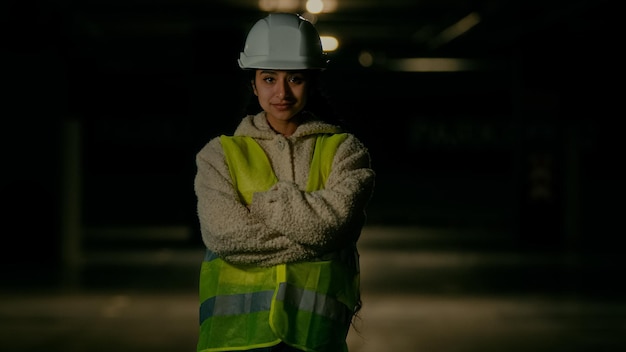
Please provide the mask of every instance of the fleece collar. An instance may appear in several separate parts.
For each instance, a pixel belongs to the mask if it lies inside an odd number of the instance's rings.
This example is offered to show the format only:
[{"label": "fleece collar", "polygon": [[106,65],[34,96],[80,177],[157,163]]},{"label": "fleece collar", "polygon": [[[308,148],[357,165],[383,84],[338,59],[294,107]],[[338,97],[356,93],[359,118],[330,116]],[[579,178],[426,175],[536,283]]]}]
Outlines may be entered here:
[{"label": "fleece collar", "polygon": [[[255,115],[249,115],[243,118],[234,133],[235,136],[247,136],[259,139],[271,139],[275,138],[277,134],[270,126],[266,119],[265,112],[261,112]],[[301,123],[293,134],[288,138],[297,138],[310,135],[325,133],[337,133],[341,132],[340,127],[327,123],[319,119],[314,115],[309,113],[307,118]]]}]

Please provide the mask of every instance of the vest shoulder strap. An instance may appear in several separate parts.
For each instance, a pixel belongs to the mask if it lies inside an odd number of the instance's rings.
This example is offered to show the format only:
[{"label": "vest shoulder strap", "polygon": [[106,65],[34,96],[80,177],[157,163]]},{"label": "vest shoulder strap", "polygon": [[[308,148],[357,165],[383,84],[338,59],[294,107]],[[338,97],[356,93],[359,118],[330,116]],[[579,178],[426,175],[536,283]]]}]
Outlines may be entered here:
[{"label": "vest shoulder strap", "polygon": [[327,178],[330,173],[335,154],[338,147],[348,136],[345,132],[340,134],[322,134],[317,136],[311,162],[307,186],[307,191],[310,192],[323,189],[326,183]]},{"label": "vest shoulder strap", "polygon": [[[248,204],[252,203],[252,193],[268,189],[276,183],[277,179],[271,167],[268,157],[260,146],[252,137],[242,136],[229,136],[221,135],[220,139],[225,155],[231,178],[241,200]],[[347,137],[346,133],[339,134],[321,134],[316,137],[315,145],[311,159],[306,191],[310,192],[323,189],[331,170],[335,154],[338,147]]]},{"label": "vest shoulder strap", "polygon": [[253,192],[267,190],[278,181],[271,167],[268,157],[258,143],[253,138],[245,136],[229,136],[221,135],[220,139],[224,152],[233,184],[239,195],[241,200],[246,204],[251,204]]}]

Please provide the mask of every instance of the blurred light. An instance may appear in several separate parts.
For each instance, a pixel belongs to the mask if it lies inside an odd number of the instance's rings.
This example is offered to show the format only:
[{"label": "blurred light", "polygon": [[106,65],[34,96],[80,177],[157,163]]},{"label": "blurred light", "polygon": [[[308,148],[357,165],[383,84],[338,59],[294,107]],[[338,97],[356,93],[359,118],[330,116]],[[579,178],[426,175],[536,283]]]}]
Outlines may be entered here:
[{"label": "blurred light", "polygon": [[437,47],[451,41],[456,38],[468,31],[473,27],[478,24],[481,20],[479,13],[472,12],[451,26],[447,28],[440,33],[432,39],[431,44],[430,42],[431,47]]},{"label": "blurred light", "polygon": [[336,10],[337,6],[337,0],[323,0],[324,5],[323,12],[328,13],[333,12]]},{"label": "blurred light", "polygon": [[403,59],[398,59],[386,60],[384,63],[387,68],[394,71],[417,72],[448,72],[471,71],[482,69],[485,66],[474,60],[453,58],[405,58]]},{"label": "blurred light", "polygon": [[306,4],[306,8],[310,13],[317,14],[321,13],[324,9],[324,4],[322,0],[307,0]]},{"label": "blurred light", "polygon": [[126,295],[115,295],[109,303],[103,307],[102,306],[101,315],[108,318],[112,318],[119,317],[127,308],[131,303],[131,298]]},{"label": "blurred light", "polygon": [[338,40],[335,37],[331,36],[320,36],[321,41],[323,50],[324,51],[328,52],[336,50],[338,48],[339,44]]},{"label": "blurred light", "polygon": [[299,6],[300,0],[259,0],[258,4],[259,8],[263,11],[272,12],[297,12]]},{"label": "blurred light", "polygon": [[373,65],[374,59],[373,55],[368,51],[364,51],[359,54],[358,60],[361,66],[365,67],[369,67]]}]

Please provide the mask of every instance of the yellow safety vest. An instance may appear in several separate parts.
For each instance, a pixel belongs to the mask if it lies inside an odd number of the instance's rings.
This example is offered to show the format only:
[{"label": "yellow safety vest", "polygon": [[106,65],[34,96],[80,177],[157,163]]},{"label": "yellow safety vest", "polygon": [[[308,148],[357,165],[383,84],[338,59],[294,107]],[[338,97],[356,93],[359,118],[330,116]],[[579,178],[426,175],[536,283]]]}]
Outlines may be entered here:
[{"label": "yellow safety vest", "polygon": [[[282,264],[270,267],[242,266],[229,264],[208,250],[201,267],[200,282],[200,331],[197,352],[242,350],[272,346],[282,341],[297,348],[311,352],[347,352],[346,340],[352,316],[359,299],[359,283],[358,254],[355,243],[353,247],[319,261]],[[277,180],[268,159],[261,147],[250,137],[237,137],[220,136],[221,141],[234,184],[243,202],[250,205],[253,192],[268,190]],[[311,162],[307,187],[308,192],[322,189],[330,172],[332,161],[338,145],[346,138],[346,134],[323,134],[318,136]]]}]

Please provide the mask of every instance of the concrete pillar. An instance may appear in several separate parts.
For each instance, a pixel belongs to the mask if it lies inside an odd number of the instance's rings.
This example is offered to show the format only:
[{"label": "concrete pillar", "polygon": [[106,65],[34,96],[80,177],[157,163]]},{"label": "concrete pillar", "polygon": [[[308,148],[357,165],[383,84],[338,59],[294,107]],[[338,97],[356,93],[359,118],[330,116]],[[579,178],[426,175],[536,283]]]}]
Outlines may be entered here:
[{"label": "concrete pillar", "polygon": [[77,287],[80,283],[80,274],[82,267],[82,260],[81,239],[82,235],[81,216],[81,147],[82,149],[80,122],[73,119],[64,122],[62,130],[62,160],[61,191],[61,244],[62,284],[68,288]]}]

